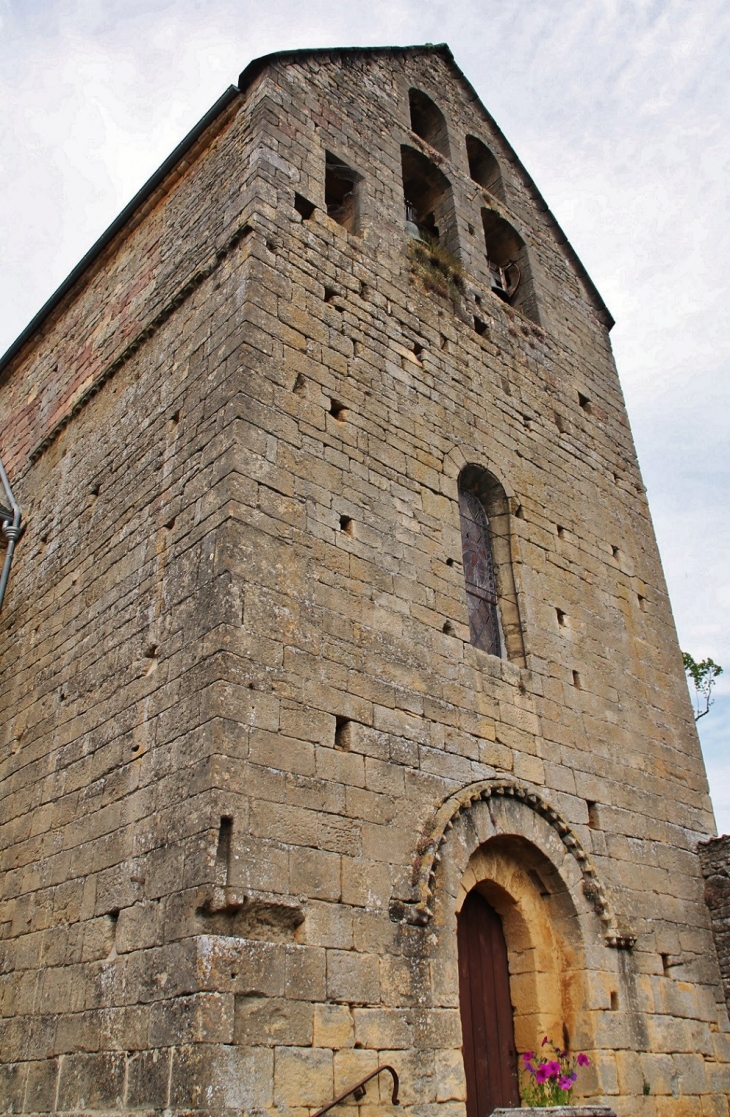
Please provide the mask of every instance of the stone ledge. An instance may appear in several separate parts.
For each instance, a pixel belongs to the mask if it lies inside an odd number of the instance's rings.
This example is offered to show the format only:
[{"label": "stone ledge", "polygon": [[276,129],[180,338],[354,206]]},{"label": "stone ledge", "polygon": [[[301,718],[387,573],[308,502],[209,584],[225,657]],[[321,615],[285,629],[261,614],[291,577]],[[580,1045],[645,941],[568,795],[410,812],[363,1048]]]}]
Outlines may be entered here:
[{"label": "stone ledge", "polygon": [[593,1105],[589,1104],[574,1106],[555,1106],[535,1108],[531,1107],[499,1108],[494,1110],[491,1117],[532,1117],[538,1112],[552,1115],[552,1117],[616,1117],[615,1113],[610,1107],[603,1105]]}]

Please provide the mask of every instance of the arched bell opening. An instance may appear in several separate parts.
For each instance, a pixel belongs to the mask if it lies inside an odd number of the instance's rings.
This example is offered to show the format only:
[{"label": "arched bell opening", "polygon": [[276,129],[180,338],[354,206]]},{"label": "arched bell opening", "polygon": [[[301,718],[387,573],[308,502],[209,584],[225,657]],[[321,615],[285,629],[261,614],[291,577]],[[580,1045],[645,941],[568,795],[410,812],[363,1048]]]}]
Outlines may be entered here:
[{"label": "arched bell opening", "polygon": [[503,201],[505,197],[504,186],[501,171],[496,157],[483,142],[473,135],[466,135],[467,156],[469,165],[470,177],[495,197]]},{"label": "arched bell opening", "polygon": [[492,291],[496,296],[539,324],[539,317],[528,253],[524,240],[508,221],[492,209],[483,208],[481,212],[489,277]]},{"label": "arched bell opening", "polygon": [[497,835],[480,846],[472,855],[464,872],[456,901],[462,1047],[467,1085],[467,1117],[477,1117],[497,1106],[520,1104],[516,1085],[520,1054],[539,1047],[544,1036],[567,1048],[579,1027],[580,1009],[586,1002],[586,972],[579,919],[569,890],[547,857],[533,844],[519,835]]},{"label": "arched bell opening", "polygon": [[458,256],[458,242],[455,212],[451,185],[445,174],[419,151],[404,145],[401,149],[402,169],[406,230],[411,237],[422,240],[429,244],[442,246],[454,255]]},{"label": "arched bell opening", "polygon": [[450,150],[447,125],[444,115],[431,98],[420,90],[411,87],[409,91],[409,102],[411,130],[446,158],[450,158]]}]

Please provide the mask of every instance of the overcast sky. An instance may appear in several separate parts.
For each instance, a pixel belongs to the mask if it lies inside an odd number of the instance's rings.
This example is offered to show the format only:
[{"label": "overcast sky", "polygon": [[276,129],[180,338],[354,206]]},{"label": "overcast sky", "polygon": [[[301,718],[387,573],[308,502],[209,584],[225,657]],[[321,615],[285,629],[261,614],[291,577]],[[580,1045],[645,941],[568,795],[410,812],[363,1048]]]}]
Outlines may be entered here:
[{"label": "overcast sky", "polygon": [[730,512],[730,315],[728,184],[730,180],[730,5],[724,0],[371,0],[366,3],[289,0],[0,0],[0,352],[6,348],[107,225],[201,115],[253,57],[284,48],[448,42],[458,62],[530,171],[617,320],[612,336],[683,647],[699,658],[709,655],[727,668],[710,715],[699,722],[719,829],[730,832]]}]

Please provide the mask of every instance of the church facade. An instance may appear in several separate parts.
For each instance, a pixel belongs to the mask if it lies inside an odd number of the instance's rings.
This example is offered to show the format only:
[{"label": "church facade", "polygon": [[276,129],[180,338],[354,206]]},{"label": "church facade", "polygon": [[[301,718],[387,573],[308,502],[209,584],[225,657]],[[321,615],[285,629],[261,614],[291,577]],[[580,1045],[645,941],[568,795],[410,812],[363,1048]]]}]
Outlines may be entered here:
[{"label": "church facade", "polygon": [[[610,343],[610,314],[528,174],[444,46],[289,52],[253,62],[149,182],[0,362],[1,455],[24,521],[0,618],[1,981],[0,1107],[15,1114],[148,1112],[309,1116],[385,1065],[400,1078],[400,1107],[422,1117],[479,1117],[519,1103],[521,1056],[549,1039],[586,1057],[572,1095],[629,1117],[727,1117],[729,1025],[697,849],[715,828],[674,625]],[[375,1116],[392,1112],[392,1073],[383,1071],[345,1102]]]}]

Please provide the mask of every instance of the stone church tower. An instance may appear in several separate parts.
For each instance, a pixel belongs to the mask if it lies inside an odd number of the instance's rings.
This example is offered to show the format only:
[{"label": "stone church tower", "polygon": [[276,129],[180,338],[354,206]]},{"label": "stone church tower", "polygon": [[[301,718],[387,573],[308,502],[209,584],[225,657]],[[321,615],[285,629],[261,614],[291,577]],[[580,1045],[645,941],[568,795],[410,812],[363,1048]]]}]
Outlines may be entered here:
[{"label": "stone church tower", "polygon": [[[515,1060],[547,1035],[589,1055],[575,1094],[630,1117],[728,1117],[728,1022],[696,846],[715,829],[667,594],[609,341],[611,316],[534,184],[445,47],[293,51],[253,62],[141,191],[4,357],[0,377],[0,453],[27,530],[17,543],[0,620],[2,1111],[20,1114],[152,1112],[307,1117],[385,1063],[400,1075],[401,1109],[419,1117],[486,1117],[497,1104],[517,1105]],[[346,1103],[370,1117],[393,1113],[387,1071]]]}]

